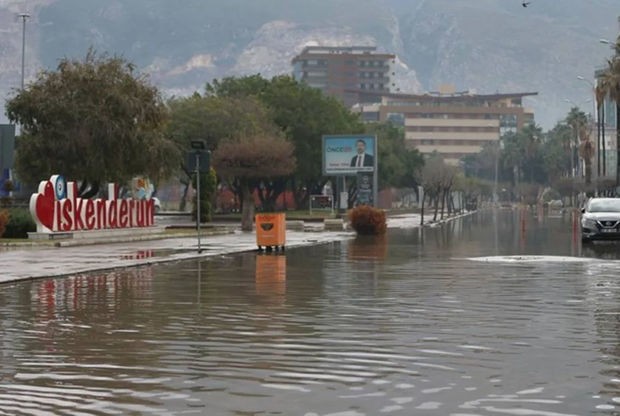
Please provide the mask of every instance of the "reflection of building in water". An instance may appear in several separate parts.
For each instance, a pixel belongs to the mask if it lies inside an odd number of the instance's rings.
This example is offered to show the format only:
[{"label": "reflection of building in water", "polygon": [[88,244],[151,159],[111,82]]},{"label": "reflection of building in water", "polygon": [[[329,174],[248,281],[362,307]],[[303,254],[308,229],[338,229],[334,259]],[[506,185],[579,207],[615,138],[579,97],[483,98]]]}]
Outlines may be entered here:
[{"label": "reflection of building in water", "polygon": [[37,315],[43,319],[58,319],[57,311],[61,310],[69,313],[86,310],[103,309],[108,313],[109,304],[114,304],[117,308],[119,303],[128,302],[138,299],[144,304],[146,296],[136,296],[142,294],[151,293],[153,277],[152,267],[148,267],[134,268],[123,270],[111,271],[104,274],[92,275],[79,275],[63,278],[42,280],[32,285],[31,299],[37,310]]},{"label": "reflection of building in water", "polygon": [[145,259],[154,257],[155,254],[153,250],[137,250],[139,251],[132,252],[121,256],[121,259],[126,260]]},{"label": "reflection of building in water", "polygon": [[263,296],[279,298],[283,302],[286,292],[286,255],[258,255],[256,258],[256,268],[255,277],[256,293]]}]

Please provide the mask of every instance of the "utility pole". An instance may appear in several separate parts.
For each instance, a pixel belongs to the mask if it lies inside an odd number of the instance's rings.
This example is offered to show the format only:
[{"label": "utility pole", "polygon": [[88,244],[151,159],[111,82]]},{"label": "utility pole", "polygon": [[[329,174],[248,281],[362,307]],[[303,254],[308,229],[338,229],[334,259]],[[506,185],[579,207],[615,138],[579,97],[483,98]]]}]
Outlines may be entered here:
[{"label": "utility pole", "polygon": [[31,15],[27,13],[20,13],[19,16],[22,20],[22,46],[21,69],[21,90],[25,89],[24,88],[25,74],[25,56],[26,24],[27,20]]}]

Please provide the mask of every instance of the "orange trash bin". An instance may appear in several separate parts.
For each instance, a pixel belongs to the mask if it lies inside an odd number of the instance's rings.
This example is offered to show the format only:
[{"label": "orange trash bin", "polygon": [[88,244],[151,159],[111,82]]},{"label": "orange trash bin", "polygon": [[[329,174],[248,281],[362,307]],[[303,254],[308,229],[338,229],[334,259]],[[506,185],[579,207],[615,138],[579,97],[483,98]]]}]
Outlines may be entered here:
[{"label": "orange trash bin", "polygon": [[280,248],[284,251],[286,240],[286,218],[284,213],[262,213],[255,216],[256,232],[256,239],[259,250],[265,248],[268,252],[273,249],[277,250]]}]

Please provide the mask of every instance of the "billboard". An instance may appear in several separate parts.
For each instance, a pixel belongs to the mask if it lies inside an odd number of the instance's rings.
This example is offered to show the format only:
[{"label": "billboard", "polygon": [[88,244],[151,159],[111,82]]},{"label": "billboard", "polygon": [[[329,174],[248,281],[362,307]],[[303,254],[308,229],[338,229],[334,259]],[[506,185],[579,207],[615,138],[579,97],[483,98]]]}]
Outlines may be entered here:
[{"label": "billboard", "polygon": [[323,174],[327,176],[355,176],[360,172],[367,172],[371,173],[375,171],[377,166],[377,141],[375,136],[363,135],[330,135],[328,136],[323,136]]}]

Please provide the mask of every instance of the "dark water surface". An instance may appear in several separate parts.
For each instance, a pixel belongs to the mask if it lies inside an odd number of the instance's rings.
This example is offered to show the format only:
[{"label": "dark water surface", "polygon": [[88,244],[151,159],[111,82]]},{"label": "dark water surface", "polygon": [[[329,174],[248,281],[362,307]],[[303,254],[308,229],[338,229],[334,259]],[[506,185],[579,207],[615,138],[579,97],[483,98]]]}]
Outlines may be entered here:
[{"label": "dark water surface", "polygon": [[518,211],[484,212],[435,229],[390,230],[386,238],[362,239],[289,250],[285,256],[248,254],[191,261],[101,274],[42,280],[0,286],[0,415],[111,415],[144,414],[357,416],[362,415],[533,415],[548,416],[620,414],[620,259],[620,246],[612,243],[582,248],[575,232],[576,223],[570,215],[537,219]]}]

